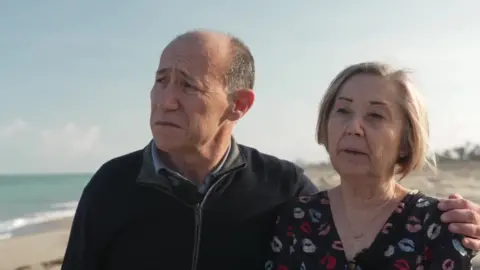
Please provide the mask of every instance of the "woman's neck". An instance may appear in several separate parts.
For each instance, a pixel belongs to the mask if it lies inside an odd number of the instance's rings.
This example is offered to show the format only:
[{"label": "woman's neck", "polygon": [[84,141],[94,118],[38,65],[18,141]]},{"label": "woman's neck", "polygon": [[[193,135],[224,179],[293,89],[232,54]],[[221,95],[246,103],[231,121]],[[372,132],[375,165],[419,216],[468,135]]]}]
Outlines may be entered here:
[{"label": "woman's neck", "polygon": [[360,179],[357,177],[354,179],[346,179],[342,178],[340,186],[338,187],[344,206],[350,210],[360,210],[373,209],[384,205],[387,203],[404,196],[404,188],[397,184],[396,180],[393,177],[385,179]]},{"label": "woman's neck", "polygon": [[356,254],[365,248],[368,248],[373,242],[376,236],[397,206],[406,194],[406,189],[402,187],[391,177],[391,180],[383,179],[383,181],[375,179],[360,179],[357,177],[354,179],[346,179],[342,177],[340,185],[330,190],[329,191],[330,205],[332,212],[335,225],[342,241],[346,257],[350,260],[354,258]]}]

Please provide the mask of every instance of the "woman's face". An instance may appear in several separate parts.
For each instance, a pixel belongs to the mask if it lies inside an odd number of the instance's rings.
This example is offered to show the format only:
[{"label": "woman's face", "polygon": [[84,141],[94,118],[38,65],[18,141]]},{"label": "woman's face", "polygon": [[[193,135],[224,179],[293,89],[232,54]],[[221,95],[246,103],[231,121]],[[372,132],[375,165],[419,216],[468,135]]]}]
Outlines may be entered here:
[{"label": "woman's face", "polygon": [[337,96],[328,120],[327,141],[327,149],[333,166],[341,176],[350,175],[355,176],[388,176],[393,173],[394,166],[399,158],[400,143],[404,126],[404,117],[398,104],[399,98],[393,86],[385,79],[379,76],[367,74],[359,74],[352,77],[344,83]]}]

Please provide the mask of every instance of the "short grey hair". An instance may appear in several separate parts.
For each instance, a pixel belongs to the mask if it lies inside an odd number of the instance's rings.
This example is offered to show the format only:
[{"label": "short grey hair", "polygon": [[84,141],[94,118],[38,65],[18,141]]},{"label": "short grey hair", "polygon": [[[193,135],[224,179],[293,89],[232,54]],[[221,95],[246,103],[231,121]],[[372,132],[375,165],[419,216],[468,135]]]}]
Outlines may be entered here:
[{"label": "short grey hair", "polygon": [[253,89],[254,85],[255,77],[255,67],[254,58],[249,48],[237,37],[229,35],[231,39],[230,41],[231,51],[230,62],[227,71],[225,75],[226,85],[229,92],[233,92],[238,89]]}]

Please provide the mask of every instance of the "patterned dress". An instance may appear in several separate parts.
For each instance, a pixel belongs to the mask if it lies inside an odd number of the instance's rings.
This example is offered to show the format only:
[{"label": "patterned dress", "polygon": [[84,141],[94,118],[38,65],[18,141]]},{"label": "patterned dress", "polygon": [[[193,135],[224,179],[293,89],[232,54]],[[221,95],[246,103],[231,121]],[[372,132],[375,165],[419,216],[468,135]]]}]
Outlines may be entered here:
[{"label": "patterned dress", "polygon": [[446,224],[442,224],[440,218],[441,212],[437,209],[438,200],[417,192],[411,192],[401,201],[397,208],[388,219],[383,228],[376,237],[370,247],[357,254],[353,261],[348,261],[343,250],[342,243],[335,227],[327,193],[324,191],[308,197],[303,197],[287,205],[282,214],[278,217],[273,239],[271,243],[272,258],[265,263],[265,270],[314,270],[327,269],[331,270],[342,269],[368,270],[377,269],[421,270],[432,269],[438,270],[471,269],[471,260],[474,255],[472,251],[461,245],[462,236],[451,233]]}]

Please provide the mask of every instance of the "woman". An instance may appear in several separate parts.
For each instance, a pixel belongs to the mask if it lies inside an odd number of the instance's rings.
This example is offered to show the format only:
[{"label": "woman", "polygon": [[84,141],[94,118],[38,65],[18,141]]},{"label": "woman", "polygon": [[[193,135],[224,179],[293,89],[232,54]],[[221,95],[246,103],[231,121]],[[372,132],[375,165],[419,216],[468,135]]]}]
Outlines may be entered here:
[{"label": "woman", "polygon": [[387,65],[379,63],[361,63],[346,68],[332,82],[321,104],[317,127],[317,141],[326,147],[333,166],[340,176],[341,181],[339,186],[309,197],[304,197],[288,204],[285,211],[278,217],[275,235],[271,243],[274,258],[266,262],[265,269],[301,269],[364,269],[471,269],[472,251],[461,245],[462,236],[451,233],[440,220],[440,212],[437,207],[438,200],[401,186],[399,181],[413,171],[422,168],[424,164],[434,167],[427,159],[428,121],[424,105],[409,80],[406,72],[392,69]]}]

